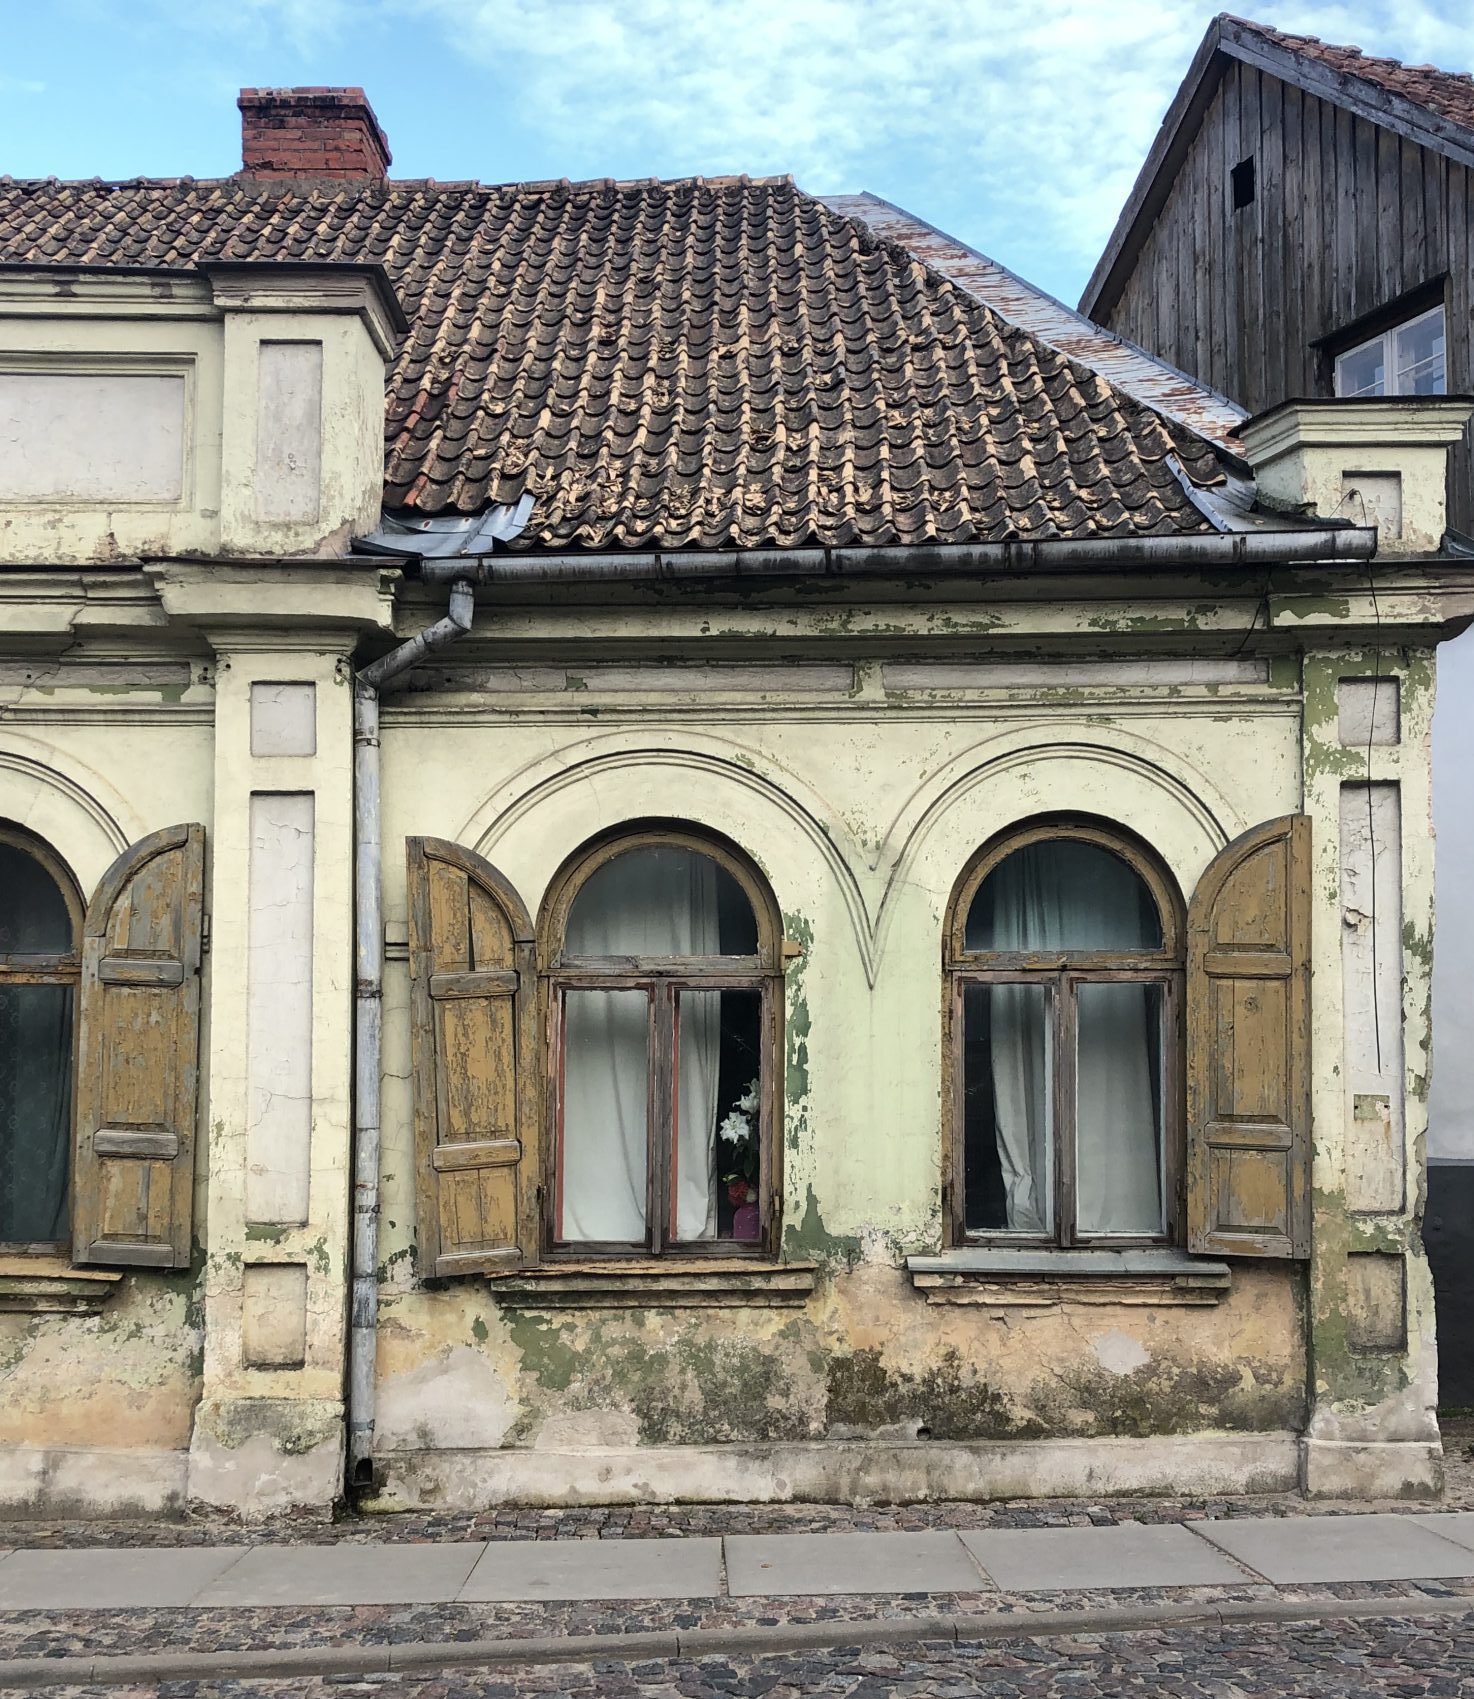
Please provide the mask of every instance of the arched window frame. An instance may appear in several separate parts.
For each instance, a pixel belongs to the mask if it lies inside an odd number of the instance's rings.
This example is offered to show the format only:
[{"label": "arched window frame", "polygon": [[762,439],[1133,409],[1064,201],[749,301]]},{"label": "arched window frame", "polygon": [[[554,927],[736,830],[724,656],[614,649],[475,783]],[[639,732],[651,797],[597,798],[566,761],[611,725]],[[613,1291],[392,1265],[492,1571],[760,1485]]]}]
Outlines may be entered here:
[{"label": "arched window frame", "polygon": [[[68,1144],[68,1214],[72,1187],[72,1143],[75,1137],[80,1014],[81,942],[85,910],[78,886],[68,867],[48,844],[30,832],[0,820],[0,844],[15,848],[38,863],[52,878],[66,906],[71,928],[72,948],[64,952],[0,953],[0,984],[62,984],[72,988],[71,1053],[68,1060],[70,1091],[66,1136]],[[66,1255],[70,1249],[69,1236],[57,1241],[5,1242],[0,1248],[9,1254]]]},{"label": "arched window frame", "polygon": [[[1175,881],[1157,854],[1127,831],[1088,817],[1050,816],[1008,828],[987,842],[964,867],[949,901],[944,939],[944,1052],[943,1225],[947,1244],[1126,1248],[1182,1243],[1184,1222],[1186,908]],[[1079,1235],[1075,1232],[1074,1147],[1075,987],[1082,982],[1162,983],[1164,990],[1163,1164],[1165,1232],[1159,1236]],[[963,994],[968,983],[1042,983],[1054,988],[1059,1032],[1053,1059],[1055,1168],[1054,1231],[1041,1236],[1000,1229],[969,1231],[966,1226]],[[1156,905],[1162,928],[1162,948],[1149,951],[972,951],[964,938],[973,902],[986,879],[1006,858],[1032,844],[1063,839],[1092,844],[1120,857],[1144,882]]]},{"label": "arched window frame", "polygon": [[[634,822],[599,835],[570,857],[553,879],[544,900],[537,929],[541,1022],[548,1042],[543,1191],[543,1241],[551,1260],[649,1256],[705,1258],[759,1257],[775,1255],[779,1222],[783,1034],[783,927],[777,904],[765,880],[737,846],[719,835],[672,822]],[[651,995],[649,1139],[650,1150],[646,1245],[557,1241],[562,1141],[563,997],[573,989],[647,989]],[[674,994],[681,989],[752,989],[760,993],[759,1235],[756,1241],[715,1240],[679,1243],[669,1239],[667,1181],[674,1116]],[[569,916],[579,892],[598,870],[624,854],[644,848],[680,848],[709,857],[735,880],[750,902],[756,923],[757,951],[751,955],[608,957],[570,955],[562,949]]]}]

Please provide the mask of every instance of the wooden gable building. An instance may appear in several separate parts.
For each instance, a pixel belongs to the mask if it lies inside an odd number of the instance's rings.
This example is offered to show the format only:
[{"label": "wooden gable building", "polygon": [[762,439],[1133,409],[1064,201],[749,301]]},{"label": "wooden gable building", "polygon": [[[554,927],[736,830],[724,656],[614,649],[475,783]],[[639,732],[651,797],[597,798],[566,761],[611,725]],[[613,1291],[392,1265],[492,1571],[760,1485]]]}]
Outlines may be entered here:
[{"label": "wooden gable building", "polygon": [[[1410,66],[1222,14],[1213,21],[1168,112],[1081,300],[1082,312],[1257,413],[1290,396],[1465,392],[1474,387],[1474,78],[1424,66]],[[1474,530],[1474,449],[1468,434],[1451,458],[1449,522],[1458,531]]]}]

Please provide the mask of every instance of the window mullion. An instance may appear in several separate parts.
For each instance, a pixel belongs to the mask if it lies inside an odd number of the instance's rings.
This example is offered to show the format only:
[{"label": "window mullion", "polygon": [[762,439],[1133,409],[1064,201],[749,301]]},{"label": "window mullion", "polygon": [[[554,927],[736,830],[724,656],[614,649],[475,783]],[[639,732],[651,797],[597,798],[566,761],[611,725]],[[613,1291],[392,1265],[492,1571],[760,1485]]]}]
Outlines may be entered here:
[{"label": "window mullion", "polygon": [[671,983],[659,983],[651,988],[653,1027],[649,1079],[647,1232],[651,1254],[662,1254],[673,1235],[670,1207],[670,1182],[672,1151],[679,1108],[677,1081],[678,1066],[677,993]]},{"label": "window mullion", "polygon": [[1077,1181],[1076,1120],[1077,1064],[1076,974],[1066,972],[1059,975],[1053,986],[1055,1051],[1053,1136],[1056,1162],[1056,1238],[1063,1247],[1075,1244]]}]

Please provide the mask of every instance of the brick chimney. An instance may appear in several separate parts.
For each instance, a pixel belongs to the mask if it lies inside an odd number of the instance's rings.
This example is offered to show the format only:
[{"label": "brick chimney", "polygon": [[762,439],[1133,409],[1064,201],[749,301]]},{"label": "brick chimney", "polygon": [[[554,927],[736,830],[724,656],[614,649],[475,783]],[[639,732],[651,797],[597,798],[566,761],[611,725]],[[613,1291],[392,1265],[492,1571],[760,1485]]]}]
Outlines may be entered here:
[{"label": "brick chimney", "polygon": [[243,88],[237,101],[242,114],[243,174],[273,178],[314,177],[360,180],[385,180],[391,159],[388,141],[361,87]]}]

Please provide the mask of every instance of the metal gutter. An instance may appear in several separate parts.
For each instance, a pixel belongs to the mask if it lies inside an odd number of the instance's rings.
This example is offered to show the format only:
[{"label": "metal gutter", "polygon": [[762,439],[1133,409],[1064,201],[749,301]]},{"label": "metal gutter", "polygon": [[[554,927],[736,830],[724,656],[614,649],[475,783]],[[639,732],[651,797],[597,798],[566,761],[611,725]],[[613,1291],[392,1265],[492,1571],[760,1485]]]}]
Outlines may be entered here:
[{"label": "metal gutter", "polygon": [[442,583],[467,578],[479,585],[544,584],[654,580],[815,577],[924,579],[1002,574],[1043,575],[1066,570],[1128,568],[1177,569],[1368,561],[1375,557],[1378,536],[1374,528],[1325,526],[1309,529],[1222,532],[1185,537],[1075,538],[919,547],[830,547],[787,549],[644,551],[614,554],[422,556],[401,536],[391,545],[373,538],[357,540],[355,548],[415,562],[425,582]]}]

